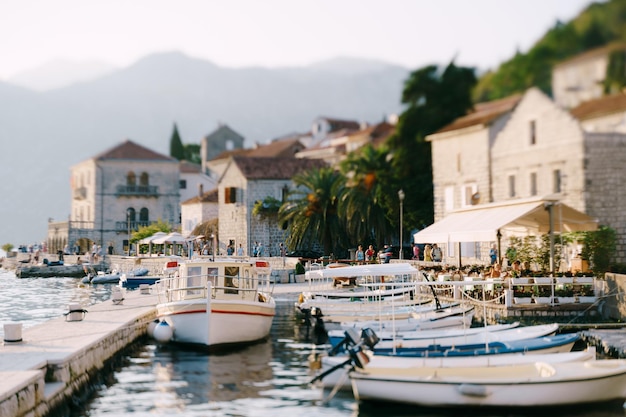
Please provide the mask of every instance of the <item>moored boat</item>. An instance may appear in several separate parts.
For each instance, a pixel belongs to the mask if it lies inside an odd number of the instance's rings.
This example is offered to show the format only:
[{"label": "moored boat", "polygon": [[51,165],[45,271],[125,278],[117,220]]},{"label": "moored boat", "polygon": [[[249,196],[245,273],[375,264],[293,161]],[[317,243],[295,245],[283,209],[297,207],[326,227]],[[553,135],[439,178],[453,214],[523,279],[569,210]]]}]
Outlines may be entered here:
[{"label": "moored boat", "polygon": [[266,338],[269,334],[276,308],[275,302],[271,294],[269,268],[256,262],[234,260],[212,261],[208,259],[199,259],[181,263],[178,276],[163,279],[157,282],[155,286],[159,299],[157,307],[157,317],[160,321],[153,333],[155,338],[160,341],[170,340],[178,343],[199,345],[212,349],[216,349],[228,345],[241,345],[255,342]]},{"label": "moored boat", "polygon": [[361,401],[384,401],[430,407],[520,407],[550,407],[609,402],[623,403],[626,396],[626,360],[609,359],[558,363],[539,362],[501,366],[447,367],[435,366],[404,368],[378,368],[365,366],[350,373],[354,397]]}]

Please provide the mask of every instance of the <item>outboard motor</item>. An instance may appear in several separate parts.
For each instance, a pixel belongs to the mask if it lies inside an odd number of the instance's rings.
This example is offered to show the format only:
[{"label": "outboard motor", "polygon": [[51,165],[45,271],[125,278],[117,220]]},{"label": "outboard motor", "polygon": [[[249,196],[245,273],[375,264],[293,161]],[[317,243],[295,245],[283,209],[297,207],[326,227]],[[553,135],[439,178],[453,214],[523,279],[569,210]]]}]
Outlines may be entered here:
[{"label": "outboard motor", "polygon": [[362,368],[369,362],[369,358],[363,351],[363,346],[372,349],[380,340],[373,330],[369,328],[364,328],[361,332],[360,339],[357,331],[353,329],[349,329],[345,331],[343,340],[329,351],[329,356],[334,356],[345,347],[348,353],[349,358],[315,377],[310,382],[311,384],[323,378],[338,369],[342,368],[346,365],[351,363],[355,366]]}]

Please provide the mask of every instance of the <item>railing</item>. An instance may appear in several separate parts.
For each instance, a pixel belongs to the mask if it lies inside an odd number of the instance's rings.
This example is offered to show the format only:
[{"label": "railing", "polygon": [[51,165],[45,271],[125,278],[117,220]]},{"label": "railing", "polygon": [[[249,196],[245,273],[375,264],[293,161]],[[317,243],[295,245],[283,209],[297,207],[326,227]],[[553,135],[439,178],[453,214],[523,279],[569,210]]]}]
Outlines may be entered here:
[{"label": "railing", "polygon": [[130,221],[132,222],[124,221],[117,221],[115,224],[115,228],[116,232],[128,232],[128,230],[135,231],[140,227],[145,227],[155,222],[151,221]]},{"label": "railing", "polygon": [[158,186],[140,185],[118,185],[116,189],[118,196],[123,195],[128,196],[132,195],[135,196],[158,196]]},{"label": "railing", "polygon": [[95,229],[95,222],[91,221],[69,221],[69,223],[68,227],[73,230],[80,229],[88,229],[90,230]]},{"label": "railing", "polygon": [[[203,275],[193,275],[191,276],[165,278],[158,281],[155,285],[160,303],[199,299],[207,299],[209,287],[210,289],[211,299],[221,299],[249,301],[267,301],[267,299],[263,300],[259,294],[259,288],[268,284],[268,277],[259,278],[255,277],[229,276]],[[225,283],[225,285],[214,285],[214,282]]]}]

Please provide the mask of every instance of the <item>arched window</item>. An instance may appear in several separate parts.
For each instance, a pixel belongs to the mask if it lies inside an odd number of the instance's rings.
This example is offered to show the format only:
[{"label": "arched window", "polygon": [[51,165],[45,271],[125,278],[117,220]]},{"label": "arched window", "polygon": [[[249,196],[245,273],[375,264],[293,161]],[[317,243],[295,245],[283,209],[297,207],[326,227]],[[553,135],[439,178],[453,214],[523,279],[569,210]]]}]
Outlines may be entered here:
[{"label": "arched window", "polygon": [[148,173],[144,172],[143,172],[140,177],[140,185],[143,186],[148,186],[149,184],[149,177]]},{"label": "arched window", "polygon": [[130,171],[127,175],[127,184],[128,186],[132,186],[136,185],[136,176],[134,172]]},{"label": "arched window", "polygon": [[131,222],[131,223],[136,221],[136,212],[134,208],[129,208],[126,210],[127,220]]},{"label": "arched window", "polygon": [[145,208],[141,208],[139,216],[139,220],[142,222],[148,222],[149,220],[149,211],[148,209],[144,207]]}]

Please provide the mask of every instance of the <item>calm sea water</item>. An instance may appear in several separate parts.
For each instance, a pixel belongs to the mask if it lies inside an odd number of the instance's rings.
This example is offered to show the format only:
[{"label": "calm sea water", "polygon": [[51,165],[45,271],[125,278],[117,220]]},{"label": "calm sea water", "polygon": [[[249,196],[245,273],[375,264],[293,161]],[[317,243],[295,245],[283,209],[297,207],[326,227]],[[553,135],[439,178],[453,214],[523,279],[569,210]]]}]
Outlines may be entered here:
[{"label": "calm sea water", "polygon": [[[81,406],[73,408],[67,417],[108,416],[178,416],[191,417],[212,416],[333,417],[456,416],[531,417],[537,416],[624,417],[624,409],[614,407],[609,409],[533,411],[526,414],[516,411],[478,412],[429,410],[403,406],[377,405],[358,405],[349,393],[340,393],[329,399],[328,393],[308,385],[313,375],[309,369],[309,356],[324,349],[311,343],[311,336],[295,317],[292,299],[282,295],[277,295],[278,311],[269,341],[227,354],[215,355],[168,345],[160,345],[148,340],[123,355],[117,368],[103,376],[102,382],[96,385],[93,395],[83,401]],[[0,323],[20,321],[27,327],[44,322],[65,312],[70,302],[81,302],[85,305],[109,299],[110,286],[83,287],[78,285],[78,280],[73,278],[16,279],[14,275],[0,270]]]}]

